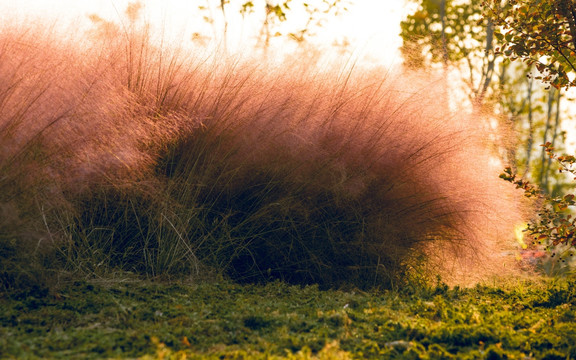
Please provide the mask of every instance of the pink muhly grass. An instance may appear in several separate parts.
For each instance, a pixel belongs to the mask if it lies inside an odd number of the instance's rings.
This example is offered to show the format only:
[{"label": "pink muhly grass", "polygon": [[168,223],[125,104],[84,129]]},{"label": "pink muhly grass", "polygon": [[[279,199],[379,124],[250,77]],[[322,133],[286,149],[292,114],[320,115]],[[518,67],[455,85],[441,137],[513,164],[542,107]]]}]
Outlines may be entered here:
[{"label": "pink muhly grass", "polygon": [[[301,64],[270,65],[253,60],[228,59],[220,53],[211,57],[193,56],[181,50],[152,45],[148,27],[76,45],[63,41],[53,46],[50,35],[37,36],[29,29],[10,28],[1,35],[0,62],[0,128],[1,210],[13,206],[32,230],[29,242],[34,246],[46,238],[64,257],[63,269],[93,272],[101,265],[153,275],[199,275],[200,271],[225,274],[239,281],[254,282],[281,279],[296,283],[318,283],[324,286],[392,286],[415,271],[441,272],[446,275],[481,269],[496,269],[493,255],[513,237],[513,227],[522,217],[522,205],[510,186],[498,178],[499,169],[489,140],[494,137],[485,120],[445,110],[438,86],[420,81],[416,74],[386,74],[380,69],[307,69]],[[22,236],[14,233],[14,220],[0,226],[8,235],[0,240]]]}]

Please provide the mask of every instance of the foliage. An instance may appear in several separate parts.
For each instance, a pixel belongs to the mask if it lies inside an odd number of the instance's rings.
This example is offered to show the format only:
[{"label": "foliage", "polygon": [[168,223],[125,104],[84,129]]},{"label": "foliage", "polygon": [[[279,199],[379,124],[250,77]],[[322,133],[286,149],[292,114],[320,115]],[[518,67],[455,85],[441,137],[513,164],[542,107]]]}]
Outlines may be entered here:
[{"label": "foliage", "polygon": [[[570,1],[559,0],[538,2],[518,1],[510,1],[508,6],[502,7],[499,1],[484,1],[485,12],[499,28],[495,36],[503,43],[495,50],[514,61],[520,60],[538,69],[538,74],[534,78],[549,84],[557,89],[566,88],[576,85],[573,81],[576,37],[576,5]],[[558,255],[573,256],[571,251],[561,251],[566,248],[571,249],[576,245],[574,238],[576,227],[571,208],[575,203],[573,194],[558,189],[547,196],[541,196],[536,187],[523,179],[518,179],[513,170],[507,168],[502,178],[515,184],[523,189],[527,197],[540,197],[542,205],[537,218],[529,224],[527,230],[539,244],[543,243],[553,252],[552,256]],[[542,158],[547,154],[548,170],[552,161],[558,166],[558,175],[575,174],[573,169],[574,157],[568,155],[558,156],[555,142],[544,139]]]},{"label": "foliage", "polygon": [[512,60],[520,59],[530,65],[534,65],[540,74],[535,77],[559,89],[571,87],[576,85],[573,75],[576,68],[576,6],[573,1],[566,0],[544,1],[510,1],[509,6],[502,8],[499,0],[483,1],[487,16],[491,18],[495,25],[502,29],[494,35],[503,42],[496,50]]},{"label": "foliage", "polygon": [[429,67],[441,63],[445,72],[451,67],[458,69],[465,86],[465,93],[477,111],[486,111],[482,108],[493,106],[492,102],[496,101],[502,90],[497,86],[506,86],[506,82],[498,84],[498,78],[504,69],[498,56],[494,52],[494,27],[490,19],[482,18],[482,9],[476,2],[423,0],[413,2],[418,3],[418,7],[401,22],[403,45],[401,49],[408,66],[415,68]]},{"label": "foliage", "polygon": [[[260,25],[259,44],[268,47],[273,37],[286,37],[299,43],[303,43],[313,37],[318,29],[322,27],[327,18],[340,15],[346,11],[350,3],[346,0],[309,0],[293,3],[292,0],[272,1],[257,0],[255,1],[235,0],[208,1],[198,7],[203,14],[204,21],[211,26],[216,37],[222,36],[226,37],[229,24],[235,14],[241,16],[243,21],[256,19],[256,23]],[[306,21],[293,20],[296,13],[302,14]],[[201,34],[197,32],[196,37],[201,38]],[[221,28],[217,26],[221,23]]]},{"label": "foliage", "polygon": [[[402,30],[401,35],[404,41],[402,50],[406,57],[409,65],[416,66],[421,66],[428,62],[439,63],[446,61],[451,63],[460,61],[474,56],[483,57],[482,51],[486,40],[485,30],[487,23],[482,18],[478,7],[471,4],[448,0],[442,5],[440,1],[428,0],[422,0],[414,13],[408,15],[401,25]],[[428,55],[429,59],[424,58]]]},{"label": "foliage", "polygon": [[[533,238],[535,243],[540,244],[545,244],[550,251],[556,251],[562,249],[558,245],[563,245],[572,248],[576,246],[576,221],[573,217],[572,207],[576,204],[574,200],[575,195],[570,193],[562,196],[550,196],[542,195],[536,186],[525,180],[517,177],[510,168],[506,168],[504,172],[500,177],[505,180],[513,183],[519,188],[523,190],[526,197],[539,199],[542,205],[538,213],[538,217],[528,224],[526,230]],[[555,150],[550,143],[543,145],[548,156],[558,164],[560,173],[566,173],[576,176],[576,169],[574,169],[575,157],[570,155],[556,155]],[[573,256],[573,252],[568,252],[566,256]]]},{"label": "foliage", "polygon": [[[530,178],[548,193],[556,193],[563,184],[563,177],[558,177],[544,151],[537,144],[549,142],[561,149],[563,136],[562,123],[570,115],[561,111],[561,105],[564,95],[555,89],[545,91],[539,88],[533,78],[527,77],[532,71],[532,65],[521,62],[511,62],[498,50],[503,46],[502,27],[486,14],[486,10],[479,1],[417,1],[419,7],[402,22],[403,53],[408,65],[414,67],[429,67],[441,64],[446,77],[456,72],[464,85],[452,80],[446,91],[453,92],[453,97],[460,97],[462,86],[475,113],[498,120],[494,138],[501,141],[496,143],[502,160],[524,176]],[[505,11],[511,5],[498,2],[493,8]],[[490,126],[495,126],[493,121]]]},{"label": "foliage", "polygon": [[196,284],[176,284],[146,283],[127,276],[119,276],[116,281],[100,282],[74,282],[48,296],[30,295],[0,298],[0,352],[7,358],[81,358],[212,359],[231,358],[254,359],[329,359],[356,358],[377,359],[422,358],[474,359],[483,358],[570,358],[575,356],[576,324],[574,280],[562,282],[519,282],[498,287],[480,285],[473,288],[451,288],[442,283],[431,286],[410,287],[403,291],[321,291],[315,286],[291,286],[276,281],[264,286],[240,285],[223,282]]}]

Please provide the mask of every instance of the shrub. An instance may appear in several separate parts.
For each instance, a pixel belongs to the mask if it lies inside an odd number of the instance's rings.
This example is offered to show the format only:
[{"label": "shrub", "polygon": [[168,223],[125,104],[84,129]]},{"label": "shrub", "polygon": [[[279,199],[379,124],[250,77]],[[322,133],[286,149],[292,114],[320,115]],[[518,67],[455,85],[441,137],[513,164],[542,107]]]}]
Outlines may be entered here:
[{"label": "shrub", "polygon": [[[155,276],[197,276],[222,272],[243,283],[281,279],[295,283],[318,283],[324,286],[392,286],[423,264],[451,266],[487,261],[512,232],[522,212],[517,197],[499,180],[487,140],[493,135],[482,120],[450,112],[437,98],[441,91],[410,73],[393,78],[379,69],[306,69],[303,63],[264,64],[251,59],[229,59],[219,53],[208,59],[155,45],[147,27],[130,26],[127,33],[83,43],[53,45],[50,37],[29,36],[18,27],[7,28],[0,40],[1,57],[11,52],[11,66],[0,67],[0,77],[14,79],[3,83],[0,137],[7,138],[0,161],[2,193],[11,195],[0,200],[2,208],[17,207],[16,218],[0,223],[3,255],[23,263],[29,246],[11,246],[15,243],[45,244],[61,261],[39,265],[87,274],[119,269]],[[9,230],[17,227],[35,234],[28,240],[18,231]]]},{"label": "shrub", "polygon": [[[576,219],[571,208],[576,204],[574,193],[568,193],[557,196],[549,196],[542,193],[537,186],[524,179],[520,178],[508,166],[500,176],[504,180],[515,184],[517,188],[522,189],[526,197],[534,199],[539,203],[539,209],[537,215],[531,219],[525,230],[533,240],[531,246],[542,246],[550,255],[540,265],[541,270],[548,275],[561,275],[570,271],[570,265],[576,243]],[[558,155],[550,143],[542,144],[550,158],[556,162],[560,173],[571,174],[568,176],[576,176],[575,164],[576,158],[571,155]]]},{"label": "shrub", "polygon": [[390,285],[403,278],[408,270],[418,266],[416,261],[442,253],[487,260],[481,255],[506,226],[503,222],[518,219],[518,203],[508,189],[498,185],[494,170],[489,164],[490,153],[479,137],[485,134],[467,118],[455,118],[438,107],[433,99],[420,92],[401,93],[398,89],[406,87],[390,79],[372,80],[363,74],[349,73],[345,82],[332,74],[277,75],[272,80],[260,75],[260,68],[254,67],[247,70],[237,69],[235,74],[217,83],[218,96],[208,94],[202,102],[197,102],[202,123],[184,130],[168,147],[157,170],[169,178],[172,199],[197,208],[209,226],[198,250],[201,255],[239,281],[263,281],[276,278],[298,283],[318,283],[329,286],[350,283],[363,286]]}]

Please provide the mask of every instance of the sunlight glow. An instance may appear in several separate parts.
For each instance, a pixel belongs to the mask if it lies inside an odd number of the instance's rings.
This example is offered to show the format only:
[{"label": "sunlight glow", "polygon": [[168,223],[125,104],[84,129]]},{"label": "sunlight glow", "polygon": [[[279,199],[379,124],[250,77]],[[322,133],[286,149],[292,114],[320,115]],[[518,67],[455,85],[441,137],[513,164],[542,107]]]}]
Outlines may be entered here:
[{"label": "sunlight glow", "polygon": [[[337,18],[330,18],[311,40],[322,52],[337,51],[336,43],[348,43],[347,52],[355,55],[364,62],[389,65],[400,62],[400,56],[398,51],[401,41],[398,35],[400,31],[399,23],[407,11],[406,0],[350,0],[349,11]],[[111,21],[120,19],[130,0],[9,0],[0,2],[0,19],[16,16],[20,17],[25,16],[40,17],[50,22],[61,22],[61,20],[74,20],[77,27],[88,29],[91,25],[88,16],[94,14]],[[203,29],[210,34],[210,26],[203,21],[198,9],[203,2],[184,0],[140,0],[144,6],[144,17],[167,35],[180,38],[182,43],[190,40],[193,33]],[[229,31],[234,36],[227,41],[236,47],[235,51],[242,50],[242,37],[254,32],[255,18],[251,23],[238,24]],[[303,0],[294,0],[293,5]],[[291,14],[295,18],[299,14]]]}]

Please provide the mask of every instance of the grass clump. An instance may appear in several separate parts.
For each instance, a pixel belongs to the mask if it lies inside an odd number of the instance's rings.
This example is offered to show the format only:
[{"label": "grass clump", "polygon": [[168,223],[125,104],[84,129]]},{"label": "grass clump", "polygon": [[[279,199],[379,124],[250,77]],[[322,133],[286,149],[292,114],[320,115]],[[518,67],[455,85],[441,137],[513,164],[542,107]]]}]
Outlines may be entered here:
[{"label": "grass clump", "polygon": [[[362,288],[397,285],[412,271],[458,259],[462,264],[486,262],[520,217],[519,203],[501,181],[485,140],[490,134],[480,120],[455,115],[438,103],[433,85],[419,83],[413,75],[384,76],[381,70],[303,69],[301,64],[270,65],[216,55],[204,57],[157,45],[149,28],[132,23],[122,31],[108,31],[89,41],[53,43],[54,33],[39,36],[27,27],[7,25],[0,40],[1,57],[11,56],[0,68],[0,77],[7,79],[0,91],[2,153],[0,160],[0,210],[13,214],[0,220],[2,287],[16,289],[29,280],[16,281],[15,275],[25,273],[10,263],[49,269],[75,277],[126,271],[152,276],[200,278],[226,275],[239,282],[266,282],[278,279],[293,283],[336,287],[351,284]],[[29,253],[40,256],[30,262]]]},{"label": "grass clump", "polygon": [[[482,133],[464,118],[446,120],[447,113],[437,108],[430,98],[419,92],[399,93],[399,85],[388,79],[375,80],[350,72],[345,80],[332,74],[278,75],[271,83],[258,67],[249,67],[218,81],[218,95],[207,94],[197,105],[202,123],[181,132],[161,156],[157,171],[168,179],[170,197],[184,206],[198,209],[209,237],[202,240],[199,253],[236,280],[254,282],[281,279],[293,283],[337,286],[348,283],[364,287],[395,284],[432,252],[462,256],[479,254],[495,245],[491,232],[505,233],[506,223],[519,215],[519,207],[509,189],[484,175],[495,171],[489,165],[490,152],[478,138]],[[490,191],[497,191],[505,197],[497,197]],[[193,227],[193,235],[198,237],[198,227]]]}]

